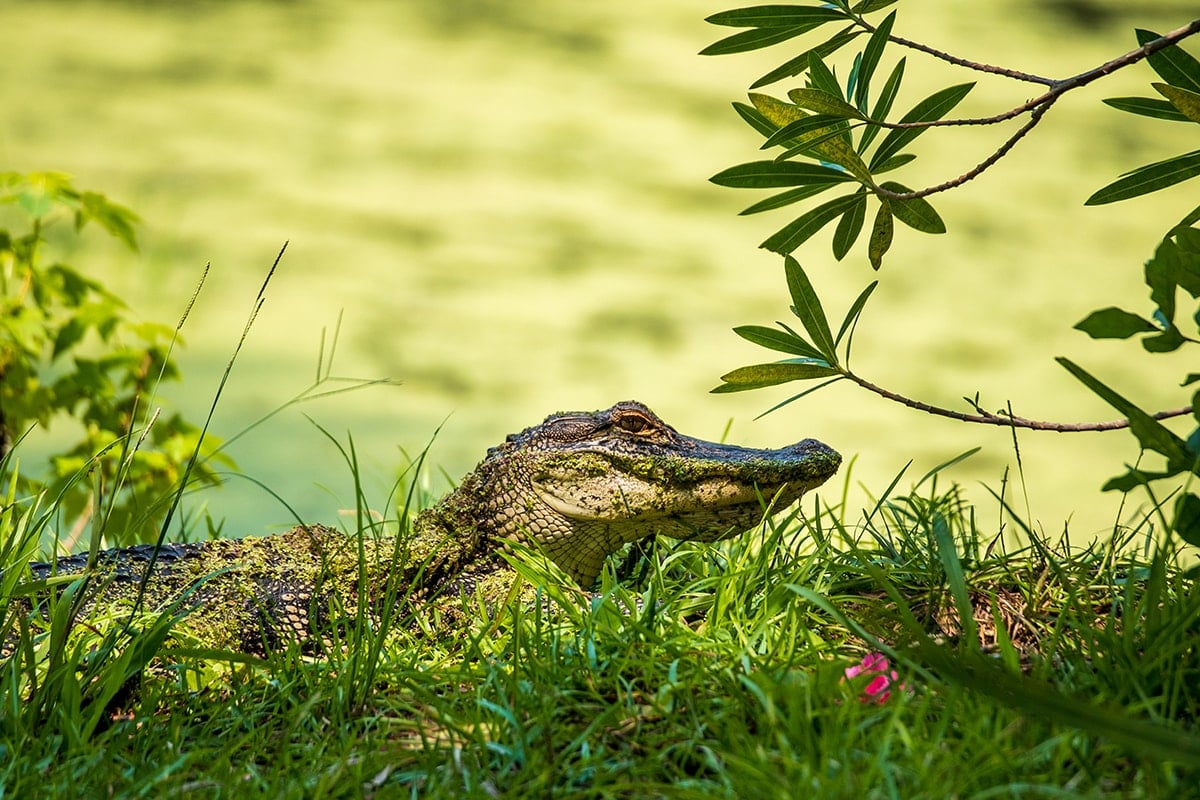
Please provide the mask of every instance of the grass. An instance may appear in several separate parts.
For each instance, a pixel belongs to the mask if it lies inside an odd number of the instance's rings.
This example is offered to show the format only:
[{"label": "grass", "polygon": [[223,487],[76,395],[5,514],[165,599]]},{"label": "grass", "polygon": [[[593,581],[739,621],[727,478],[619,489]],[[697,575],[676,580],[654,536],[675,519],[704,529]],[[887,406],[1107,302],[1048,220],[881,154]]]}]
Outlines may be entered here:
[{"label": "grass", "polygon": [[[560,587],[529,552],[514,556],[519,571],[542,582],[546,603],[505,608],[461,636],[433,638],[400,626],[389,637],[349,636],[345,653],[315,660],[287,650],[262,661],[176,656],[178,667],[150,669],[132,692],[129,682],[152,658],[170,617],[127,637],[100,630],[98,649],[49,650],[63,615],[39,642],[24,634],[16,655],[0,667],[0,785],[3,797],[106,796],[270,797],[437,796],[702,797],[1200,797],[1200,652],[1200,594],[1172,544],[1145,527],[1080,550],[1030,534],[985,534],[957,487],[940,488],[935,475],[906,494],[887,493],[858,520],[848,506],[814,500],[759,530],[718,546],[682,544],[659,548],[605,573],[595,596]],[[5,626],[22,614],[12,600],[36,508],[10,499],[3,522]],[[898,674],[887,702],[867,702],[864,677],[846,681],[845,669],[881,649]]]}]

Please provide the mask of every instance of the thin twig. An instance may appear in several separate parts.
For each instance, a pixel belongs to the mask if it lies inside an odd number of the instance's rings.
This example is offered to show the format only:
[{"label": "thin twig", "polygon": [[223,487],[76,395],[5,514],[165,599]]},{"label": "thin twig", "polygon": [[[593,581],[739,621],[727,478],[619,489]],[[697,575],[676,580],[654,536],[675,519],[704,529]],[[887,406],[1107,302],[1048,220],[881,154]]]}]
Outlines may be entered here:
[{"label": "thin twig", "polygon": [[[859,386],[880,396],[916,410],[965,422],[1035,430],[1063,432],[1106,431],[1128,428],[1131,422],[1127,419],[1123,419],[1092,423],[1068,423],[1033,420],[1009,414],[995,414],[976,407],[980,413],[970,414],[932,405],[906,397],[874,384],[847,370],[843,375]],[[1190,405],[1181,408],[1158,412],[1151,415],[1156,421],[1188,415],[1193,410]]]}]

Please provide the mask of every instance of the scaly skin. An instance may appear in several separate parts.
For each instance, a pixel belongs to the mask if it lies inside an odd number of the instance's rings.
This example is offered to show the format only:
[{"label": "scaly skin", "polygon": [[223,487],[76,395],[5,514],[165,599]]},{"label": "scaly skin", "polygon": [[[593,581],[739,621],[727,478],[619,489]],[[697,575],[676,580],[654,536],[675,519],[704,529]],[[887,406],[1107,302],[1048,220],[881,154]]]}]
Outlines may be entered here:
[{"label": "scaly skin", "polygon": [[598,412],[557,414],[494,447],[459,487],[416,518],[411,535],[400,540],[348,537],[319,525],[298,527],[279,535],[193,544],[132,547],[101,552],[89,573],[86,554],[30,566],[35,578],[87,573],[95,592],[80,615],[91,624],[127,615],[144,580],[142,608],[152,612],[168,609],[191,610],[175,625],[175,637],[208,647],[263,653],[292,638],[315,646],[352,621],[365,591],[369,605],[394,601],[420,614],[421,603],[477,592],[489,605],[504,601],[516,575],[499,553],[509,539],[538,549],[585,589],[595,582],[607,557],[627,543],[658,534],[685,540],[714,541],[754,528],[764,516],[764,503],[776,512],[835,474],[841,457],[822,443],[810,439],[778,450],[757,450],[706,442],[679,434],[640,403],[629,401]]}]

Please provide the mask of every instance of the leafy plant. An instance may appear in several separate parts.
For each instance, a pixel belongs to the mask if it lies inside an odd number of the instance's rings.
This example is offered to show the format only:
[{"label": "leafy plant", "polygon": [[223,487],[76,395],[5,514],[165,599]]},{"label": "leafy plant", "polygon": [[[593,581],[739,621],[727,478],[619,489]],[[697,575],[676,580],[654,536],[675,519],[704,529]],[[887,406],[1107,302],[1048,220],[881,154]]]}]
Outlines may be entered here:
[{"label": "leafy plant", "polygon": [[[64,236],[76,235],[91,222],[131,249],[136,249],[135,214],[98,193],[76,189],[68,176],[53,171],[27,174],[0,173],[0,203],[14,208],[16,223],[0,232],[0,452],[6,472],[14,460],[13,445],[36,427],[46,429],[75,420],[83,430],[77,442],[50,456],[48,470],[31,478],[28,463],[21,472],[22,493],[48,492],[61,518],[72,524],[74,539],[91,523],[94,537],[104,534],[119,544],[156,540],[163,507],[200,438],[200,429],[176,414],[163,414],[153,395],[158,384],[181,377],[171,355],[178,331],[162,324],[134,321],[120,298],[77,269],[52,257],[51,232]],[[214,460],[200,461],[190,477],[201,484],[217,484],[216,462],[233,463],[217,453]],[[206,438],[202,450],[211,455],[219,443]]]},{"label": "leafy plant", "polygon": [[[783,256],[793,314],[800,319],[805,336],[788,327],[740,326],[734,332],[757,345],[793,356],[780,362],[742,367],[723,376],[717,393],[757,389],[793,381],[827,381],[778,404],[775,409],[837,380],[847,379],[868,390],[912,408],[966,422],[1058,431],[1130,429],[1142,449],[1166,458],[1166,467],[1156,472],[1134,467],[1106,483],[1104,489],[1127,491],[1165,478],[1200,476],[1200,427],[1184,439],[1163,426],[1162,419],[1190,415],[1200,423],[1200,391],[1195,391],[1186,406],[1150,414],[1067,358],[1057,359],[1077,379],[1120,412],[1126,419],[1097,423],[1037,421],[981,408],[977,396],[969,413],[933,406],[878,386],[853,372],[849,365],[852,332],[876,285],[873,281],[859,294],[834,335],[812,281],[791,253],[835,219],[832,253],[839,261],[848,255],[863,231],[871,202],[876,203],[866,254],[873,269],[879,269],[894,237],[894,220],[925,233],[944,233],[943,221],[926,198],[964,184],[1000,162],[1020,140],[1032,131],[1062,95],[1144,60],[1162,80],[1151,84],[1161,98],[1116,98],[1106,102],[1120,110],[1171,122],[1200,123],[1200,63],[1177,44],[1200,31],[1200,18],[1163,35],[1138,29],[1136,48],[1101,65],[1065,79],[1054,79],[963,59],[893,34],[895,10],[875,24],[866,17],[894,4],[896,0],[836,0],[831,3],[748,7],[709,16],[712,24],[745,29],[706,48],[704,54],[735,53],[779,44],[833,25],[836,31],[756,80],[751,88],[803,75],[804,85],[786,92],[789,102],[752,92],[749,105],[734,104],[738,114],[764,137],[763,149],[783,148],[772,160],[748,162],[720,172],[711,179],[721,185],[742,188],[786,188],[742,212],[756,213],[802,202],[840,185],[852,188],[849,193],[809,208],[761,244]],[[1155,310],[1147,317],[1113,307],[1096,311],[1075,327],[1096,338],[1128,338],[1140,334],[1147,353],[1169,352],[1200,341],[1200,305],[1185,323],[1178,320],[1176,301],[1179,289],[1200,300],[1200,211],[1199,207],[1170,228],[1144,272]],[[1046,87],[1041,94],[1015,108],[983,118],[947,118],[973,85],[965,82],[938,89],[893,121],[890,117],[905,74],[905,58],[898,59],[879,88],[883,56],[896,46],[916,51],[961,68]],[[1024,116],[1026,123],[975,167],[954,178],[916,191],[878,176],[906,166],[917,156],[905,151],[915,139],[936,126],[986,126]],[[1094,193],[1087,202],[1094,205],[1129,199],[1200,176],[1200,149],[1140,167]],[[1186,487],[1175,500],[1173,520],[1164,522],[1187,542],[1200,545],[1200,496]],[[829,58],[862,36],[866,45],[850,59],[844,82]],[[1184,387],[1200,382],[1200,373],[1187,374]]]}]

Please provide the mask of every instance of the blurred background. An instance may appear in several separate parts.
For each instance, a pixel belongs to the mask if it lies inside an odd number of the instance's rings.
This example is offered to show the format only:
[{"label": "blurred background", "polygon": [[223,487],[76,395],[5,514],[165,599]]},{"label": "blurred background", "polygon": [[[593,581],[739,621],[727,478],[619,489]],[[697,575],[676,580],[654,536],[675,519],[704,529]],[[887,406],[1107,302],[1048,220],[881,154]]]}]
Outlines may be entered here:
[{"label": "blurred background", "polygon": [[[107,2],[0,3],[0,170],[62,170],[141,215],[141,251],[132,255],[94,231],[65,260],[103,280],[144,319],[174,323],[208,262],[213,269],[184,329],[183,384],[169,387],[164,400],[201,422],[267,269],[285,239],[290,244],[216,414],[212,432],[227,439],[307,388],[341,317],[333,374],[401,382],[291,407],[230,446],[243,471],[282,497],[308,521],[334,523],[353,502],[352,476],[314,421],[343,440],[352,433],[370,496],[386,514],[386,489],[407,459],[434,438],[425,481],[438,493],[474,465],[489,447],[556,410],[592,410],[629,397],[644,401],[684,433],[761,447],[817,436],[852,459],[852,503],[878,493],[911,460],[910,480],[973,446],[983,450],[954,471],[993,530],[1000,511],[988,493],[1017,462],[1011,432],[927,417],[840,384],[757,419],[803,384],[731,396],[707,394],[731,368],[774,358],[729,332],[736,325],[788,318],[781,260],[756,245],[790,219],[788,211],[738,218],[762,193],[718,188],[706,179],[727,166],[759,158],[760,139],[729,108],[753,80],[797,49],[707,59],[696,51],[730,31],[706,25],[702,17],[735,4],[468,0],[237,2]],[[1149,311],[1140,267],[1168,226],[1196,204],[1195,182],[1127,203],[1085,210],[1083,199],[1127,169],[1196,148],[1187,127],[1131,117],[1101,106],[1102,97],[1150,94],[1151,70],[1143,64],[1067,97],[1000,167],[935,202],[951,233],[935,238],[901,228],[856,336],[854,366],[866,378],[927,402],[967,410],[964,395],[1038,419],[1097,420],[1115,416],[1052,361],[1066,354],[1151,410],[1181,403],[1161,388],[1188,370],[1170,357],[1146,358],[1135,343],[1093,342],[1070,327],[1097,307],[1116,305]],[[1164,31],[1188,21],[1187,3],[979,2],[900,3],[896,32],[969,58],[1056,77],[1073,75],[1134,47],[1134,26]],[[1048,533],[1069,527],[1078,542],[1112,527],[1121,497],[1096,493],[1101,483],[1137,454],[1132,436],[1117,434],[1019,434],[1026,489],[1008,493]],[[993,114],[1026,100],[1037,88],[968,75],[911,53],[901,111],[944,84],[980,80],[955,116]],[[914,145],[921,158],[895,178],[914,187],[942,181],[975,165],[1014,128],[932,133]],[[284,506],[252,481],[232,477],[226,487],[189,498],[226,522],[225,534],[259,533],[292,523]],[[835,318],[873,277],[861,243],[841,264],[829,255],[829,229],[796,252]]]}]

